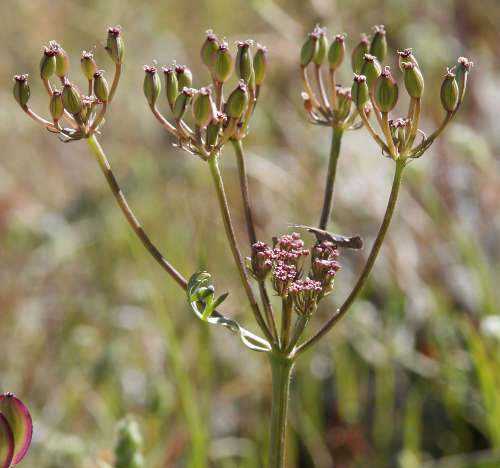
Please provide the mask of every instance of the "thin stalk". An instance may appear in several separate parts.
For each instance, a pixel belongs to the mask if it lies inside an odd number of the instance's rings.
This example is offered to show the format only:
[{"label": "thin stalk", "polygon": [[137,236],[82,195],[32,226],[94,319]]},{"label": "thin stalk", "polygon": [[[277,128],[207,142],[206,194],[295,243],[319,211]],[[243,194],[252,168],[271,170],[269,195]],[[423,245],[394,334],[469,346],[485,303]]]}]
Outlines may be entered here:
[{"label": "thin stalk", "polygon": [[397,160],[393,180],[391,192],[382,223],[369,255],[366,263],[357,282],[348,297],[341,306],[318,332],[308,340],[297,348],[294,355],[300,354],[314,344],[333,327],[340,318],[349,310],[361,291],[373,267],[383,242],[392,218],[395,208],[401,182],[402,175],[406,162],[402,160]]},{"label": "thin stalk", "polygon": [[331,97],[332,105],[334,111],[338,110],[337,98],[336,93],[335,72],[337,70],[330,68],[329,71],[331,93]]},{"label": "thin stalk", "polygon": [[320,106],[311,88],[308,77],[306,68],[305,67],[301,67],[301,73],[304,87],[312,102],[313,106],[319,108]]},{"label": "thin stalk", "polygon": [[292,323],[293,303],[290,295],[282,298],[282,308],[281,331],[281,349],[283,350],[287,349],[290,339]]},{"label": "thin stalk", "polygon": [[388,113],[386,112],[382,112],[382,128],[390,153],[391,157],[396,160],[398,157],[398,152],[396,148],[395,147],[390,130],[388,120]]},{"label": "thin stalk", "polygon": [[171,124],[167,121],[167,120],[161,113],[156,106],[157,105],[150,105],[150,108],[153,113],[153,114],[162,125],[165,129],[178,138],[180,138],[180,136],[176,128]]},{"label": "thin stalk", "polygon": [[108,102],[111,102],[115,94],[121,74],[122,68],[122,64],[120,63],[121,64],[116,64],[115,71],[115,73],[113,81],[109,95],[108,100]]},{"label": "thin stalk", "polygon": [[165,271],[185,290],[187,286],[187,282],[183,277],[163,256],[151,241],[136,218],[129,206],[115,178],[105,154],[102,148],[94,135],[90,135],[86,140],[94,154],[97,161],[121,209],[130,225],[145,247]]},{"label": "thin stalk", "polygon": [[333,195],[337,164],[340,151],[341,141],[344,130],[340,127],[334,126],[333,128],[328,170],[326,182],[323,206],[319,226],[320,229],[326,229],[331,213],[333,201]]},{"label": "thin stalk", "polygon": [[[257,240],[248,187],[248,180],[245,159],[241,140],[232,140],[233,145],[236,155],[239,177],[241,191],[248,235],[251,247]],[[277,329],[276,321],[264,281],[259,281],[259,289],[261,298],[266,316],[268,326],[275,339],[275,342],[279,344],[279,335]]]},{"label": "thin stalk", "polygon": [[330,104],[328,99],[326,93],[321,72],[321,67],[315,64],[315,74],[318,88],[320,93],[320,97],[323,105],[326,109],[330,109]]},{"label": "thin stalk", "polygon": [[231,219],[224,187],[218,164],[218,154],[213,152],[208,161],[214,184],[227,238],[246,293],[256,320],[259,326],[268,340],[272,343],[274,342],[273,338],[263,318],[251,287],[244,263],[241,255],[234,231]]},{"label": "thin stalk", "polygon": [[310,315],[300,315],[296,321],[293,329],[289,343],[285,351],[288,353],[291,352],[297,343],[310,320]]},{"label": "thin stalk", "polygon": [[272,396],[271,419],[268,468],[285,468],[286,429],[290,383],[292,370],[295,362],[286,355],[272,353],[269,357],[272,373]]}]

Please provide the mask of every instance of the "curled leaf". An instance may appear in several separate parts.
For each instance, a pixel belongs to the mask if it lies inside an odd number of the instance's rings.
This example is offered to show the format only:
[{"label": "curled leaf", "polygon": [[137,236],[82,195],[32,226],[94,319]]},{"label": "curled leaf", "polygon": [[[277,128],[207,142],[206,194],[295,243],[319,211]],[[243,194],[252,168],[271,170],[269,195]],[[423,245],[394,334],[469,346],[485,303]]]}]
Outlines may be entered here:
[{"label": "curled leaf", "polygon": [[223,294],[214,300],[214,287],[208,284],[211,275],[205,271],[200,271],[192,275],[187,286],[187,297],[191,307],[198,317],[202,320],[209,323],[224,326],[237,335],[244,345],[255,351],[266,352],[271,350],[271,346],[267,341],[243,328],[235,320],[227,318],[218,313],[215,309],[218,306],[227,298],[228,293]]},{"label": "curled leaf", "polygon": [[12,431],[10,426],[7,420],[4,415],[0,412],[0,468],[10,468],[12,460],[14,451],[14,439]]},{"label": "curled leaf", "polygon": [[0,411],[3,415],[11,428],[14,442],[14,448],[11,465],[15,465],[21,461],[29,447],[32,437],[33,427],[31,415],[25,406],[16,396],[11,393],[5,393],[0,396]]}]

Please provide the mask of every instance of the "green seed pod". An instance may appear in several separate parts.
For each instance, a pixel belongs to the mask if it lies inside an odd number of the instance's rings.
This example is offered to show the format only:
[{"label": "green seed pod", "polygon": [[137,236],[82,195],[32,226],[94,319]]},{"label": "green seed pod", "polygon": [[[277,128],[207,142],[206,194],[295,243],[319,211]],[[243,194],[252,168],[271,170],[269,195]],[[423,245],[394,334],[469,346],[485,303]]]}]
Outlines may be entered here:
[{"label": "green seed pod", "polygon": [[454,74],[449,70],[445,76],[445,77],[441,87],[440,98],[441,96],[441,102],[444,108],[448,112],[453,112],[456,108],[458,103],[459,95],[459,88]]},{"label": "green seed pod", "polygon": [[459,89],[459,101],[461,102],[465,94],[466,88],[467,86],[468,74],[474,63],[464,57],[460,57],[458,60],[458,64],[455,71],[457,84]]},{"label": "green seed pod", "polygon": [[62,92],[58,90],[54,90],[52,95],[50,101],[49,107],[51,115],[54,121],[58,121],[62,117],[64,113],[64,105],[62,99]]},{"label": "green seed pod", "polygon": [[374,56],[381,62],[385,59],[387,52],[387,45],[386,32],[383,25],[378,25],[380,26],[375,26],[374,36],[373,37],[370,46],[370,54]]},{"label": "green seed pod", "polygon": [[51,47],[49,48],[45,47],[42,58],[40,62],[40,75],[43,80],[47,80],[55,73],[56,65],[56,56],[58,53],[57,49]]},{"label": "green seed pod", "polygon": [[97,66],[92,53],[84,51],[81,58],[81,65],[82,71],[85,77],[89,80],[93,79],[94,75],[97,71]]},{"label": "green seed pod", "polygon": [[408,93],[411,97],[416,99],[421,97],[423,95],[424,87],[424,81],[423,76],[419,69],[411,62],[406,62],[402,64],[404,77],[405,86]]},{"label": "green seed pod", "polygon": [[137,422],[129,415],[128,415],[118,423],[116,430],[116,440],[114,448],[115,458],[114,468],[144,468],[144,461],[141,453],[142,439]]},{"label": "green seed pod", "polygon": [[82,98],[80,92],[77,87],[68,82],[66,82],[63,89],[62,96],[63,103],[66,110],[71,114],[75,115],[79,114],[82,110],[83,105],[82,102]]},{"label": "green seed pod", "polygon": [[61,46],[55,41],[51,41],[50,44],[51,47],[57,50],[57,55],[55,56],[56,60],[56,66],[55,73],[59,78],[63,78],[67,75],[69,67],[69,63],[67,54]]},{"label": "green seed pod", "polygon": [[216,81],[220,83],[223,83],[228,80],[232,73],[234,61],[226,43],[221,43],[218,49],[214,55],[212,61],[212,69],[213,75]]},{"label": "green seed pod", "polygon": [[103,74],[100,70],[99,72],[94,73],[93,77],[94,79],[93,87],[96,98],[103,102],[107,102],[109,94],[108,86],[107,82],[103,76]]},{"label": "green seed pod", "polygon": [[352,102],[354,102],[358,110],[363,109],[369,100],[370,95],[368,85],[366,81],[366,77],[363,75],[359,75],[355,74],[353,84],[351,88],[351,96]]},{"label": "green seed pod", "polygon": [[191,71],[187,67],[182,65],[179,65],[175,67],[176,76],[178,84],[178,89],[181,90],[185,87],[189,89],[192,85],[193,80]]},{"label": "green seed pod", "polygon": [[239,119],[247,107],[248,103],[248,92],[247,87],[243,81],[240,82],[233,92],[231,94],[228,99],[226,107],[227,114],[230,118]]},{"label": "green seed pod", "polygon": [[371,90],[375,82],[378,78],[382,72],[382,68],[379,62],[375,56],[370,54],[364,54],[364,64],[362,70],[362,75],[366,76],[366,81],[369,89]]},{"label": "green seed pod", "polygon": [[329,68],[334,70],[338,68],[341,64],[344,58],[345,52],[345,34],[340,34],[335,36],[335,40],[332,43],[329,50],[328,55]]},{"label": "green seed pod", "polygon": [[14,81],[13,94],[16,100],[23,109],[27,104],[30,97],[30,88],[28,84],[28,74],[24,74],[20,75],[14,75]]},{"label": "green seed pod", "polygon": [[301,53],[300,62],[302,67],[307,67],[311,62],[316,55],[318,49],[318,45],[319,35],[316,31],[308,34],[308,37],[302,48]]},{"label": "green seed pod", "polygon": [[264,80],[266,75],[267,69],[267,50],[264,46],[258,45],[257,47],[257,51],[254,57],[253,65],[255,77],[255,82],[256,86],[260,86]]},{"label": "green seed pod", "polygon": [[201,88],[200,90],[193,99],[192,104],[192,111],[193,117],[198,127],[204,127],[208,125],[212,120],[214,113],[214,105],[210,95],[212,94],[210,88]]},{"label": "green seed pod", "polygon": [[174,68],[170,67],[164,67],[163,70],[165,75],[166,91],[167,100],[171,109],[172,109],[178,94],[179,94],[179,89],[177,77]]},{"label": "green seed pod", "polygon": [[360,41],[353,51],[351,57],[351,62],[354,73],[359,74],[363,68],[364,62],[364,55],[369,53],[369,41],[366,35],[363,34]]},{"label": "green seed pod", "polygon": [[113,62],[118,65],[123,62],[124,49],[124,45],[120,33],[120,27],[108,27],[107,45],[105,48]]},{"label": "green seed pod", "polygon": [[392,76],[388,67],[386,67],[374,84],[373,91],[372,91],[377,105],[380,111],[384,113],[393,109],[396,104],[398,97],[398,87]]},{"label": "green seed pod", "polygon": [[185,87],[182,91],[178,96],[174,104],[173,113],[175,120],[181,120],[185,114],[186,110],[189,105],[194,94],[194,90]]},{"label": "green seed pod", "polygon": [[206,66],[210,69],[212,64],[212,60],[214,55],[219,48],[219,42],[216,36],[210,29],[207,33],[206,39],[201,49],[201,56],[202,60]]},{"label": "green seed pod", "polygon": [[316,51],[314,55],[313,60],[316,66],[321,66],[325,59],[327,55],[328,51],[328,41],[326,35],[325,30],[320,28],[315,28],[319,36],[318,38]]},{"label": "green seed pod", "polygon": [[147,100],[150,106],[154,106],[155,105],[161,90],[161,82],[159,77],[157,71],[156,67],[152,66],[144,66],[145,76],[143,86],[144,93]]},{"label": "green seed pod", "polygon": [[237,43],[238,50],[235,62],[235,69],[238,76],[241,79],[248,85],[254,76],[254,72],[252,58],[250,50],[250,47],[252,43],[251,41],[246,41]]},{"label": "green seed pod", "polygon": [[208,146],[216,146],[218,136],[221,128],[227,121],[227,115],[218,111],[216,115],[207,127],[206,138],[206,142]]},{"label": "green seed pod", "polygon": [[399,67],[402,72],[404,71],[403,68],[403,64],[406,63],[411,62],[416,68],[420,68],[419,67],[418,63],[415,57],[413,56],[411,47],[397,52],[399,59]]}]

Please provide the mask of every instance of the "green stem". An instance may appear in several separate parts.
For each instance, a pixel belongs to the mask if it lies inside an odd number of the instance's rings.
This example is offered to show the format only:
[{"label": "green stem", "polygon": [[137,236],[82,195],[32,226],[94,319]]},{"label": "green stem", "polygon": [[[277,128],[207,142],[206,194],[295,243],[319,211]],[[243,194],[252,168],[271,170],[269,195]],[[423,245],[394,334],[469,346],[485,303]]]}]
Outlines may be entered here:
[{"label": "green stem", "polygon": [[183,289],[186,289],[187,282],[179,272],[165,259],[161,253],[151,241],[138,221],[128,204],[115,178],[108,161],[102,148],[94,135],[90,135],[86,140],[92,150],[101,169],[110,187],[113,194],[126,218],[130,225],[145,247],[162,268],[166,270]]},{"label": "green stem", "polygon": [[383,242],[392,218],[395,208],[401,182],[402,175],[406,162],[403,160],[397,160],[395,170],[391,192],[384,217],[378,233],[371,250],[366,263],[358,280],[348,297],[342,305],[319,331],[307,341],[297,348],[294,355],[300,354],[314,344],[333,327],[338,320],[347,312],[361,291],[373,267]]},{"label": "green stem", "polygon": [[272,397],[271,420],[268,468],[285,468],[285,456],[287,416],[291,375],[294,364],[294,360],[283,354],[271,353],[269,357],[272,373]]},{"label": "green stem", "polygon": [[222,179],[218,165],[218,154],[213,152],[208,161],[217,195],[224,226],[229,244],[246,293],[256,320],[261,329],[271,344],[275,342],[263,318],[251,287],[244,263],[238,246],[231,219],[226,196]]},{"label": "green stem", "polygon": [[337,166],[340,150],[342,136],[344,130],[340,127],[334,126],[333,129],[328,170],[326,182],[324,199],[321,217],[319,225],[319,229],[326,229],[332,208],[334,187]]}]

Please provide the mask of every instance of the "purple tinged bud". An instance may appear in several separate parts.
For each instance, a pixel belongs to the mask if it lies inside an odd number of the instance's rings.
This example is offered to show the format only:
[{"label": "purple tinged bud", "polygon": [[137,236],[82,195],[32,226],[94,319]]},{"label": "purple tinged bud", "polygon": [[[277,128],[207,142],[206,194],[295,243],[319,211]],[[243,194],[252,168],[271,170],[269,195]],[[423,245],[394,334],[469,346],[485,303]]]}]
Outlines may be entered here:
[{"label": "purple tinged bud", "polygon": [[146,98],[150,107],[155,105],[161,90],[161,82],[159,77],[157,71],[156,67],[152,66],[144,66],[145,76],[143,86],[143,90]]},{"label": "purple tinged bud", "polygon": [[228,80],[232,73],[234,61],[232,56],[228,48],[227,44],[222,43],[214,55],[212,60],[212,72],[215,79],[218,83],[223,83]]},{"label": "purple tinged bud", "polygon": [[405,62],[402,64],[405,86],[408,93],[411,97],[416,99],[420,98],[423,94],[424,88],[424,81],[423,76],[418,67],[417,67],[411,62]]},{"label": "purple tinged bud", "polygon": [[52,95],[50,101],[49,107],[51,115],[54,121],[58,121],[62,117],[64,113],[64,105],[62,99],[62,92],[58,90],[54,90]]},{"label": "purple tinged bud", "polygon": [[[11,429],[14,441],[14,448],[10,464],[5,466],[17,465],[23,458],[29,448],[32,438],[33,427],[31,415],[23,403],[16,396],[11,393],[5,393],[0,396],[0,413],[3,417],[4,422],[6,420]],[[1,433],[0,438],[1,441]]]},{"label": "purple tinged bud", "polygon": [[206,39],[201,49],[201,56],[202,60],[206,66],[210,69],[212,64],[213,57],[219,48],[219,42],[215,34],[210,30],[207,33]]},{"label": "purple tinged bud", "polygon": [[373,93],[375,101],[381,112],[385,113],[391,111],[396,104],[398,97],[398,87],[392,76],[388,67],[386,67],[374,84]]},{"label": "purple tinged bud", "polygon": [[40,62],[40,75],[43,80],[47,80],[55,73],[56,65],[56,55],[58,54],[58,50],[52,46],[49,48],[45,47],[44,52],[42,58]]},{"label": "purple tinged bud", "polygon": [[113,62],[118,65],[123,62],[124,49],[124,45],[120,33],[120,27],[109,27],[108,29],[107,44],[105,48]]},{"label": "purple tinged bud", "polygon": [[254,57],[253,64],[254,71],[255,75],[255,82],[256,86],[260,86],[264,80],[267,72],[267,50],[264,46],[258,45],[257,47],[257,51]]},{"label": "purple tinged bud", "polygon": [[195,90],[185,87],[181,92],[177,98],[174,104],[173,113],[175,120],[181,120],[185,114],[186,110],[190,103],[195,92]]},{"label": "purple tinged bud", "polygon": [[97,66],[92,53],[84,51],[81,58],[81,65],[82,71],[85,76],[88,80],[93,80],[94,75],[97,71]]},{"label": "purple tinged bud", "polygon": [[243,81],[241,81],[236,88],[229,97],[226,105],[226,109],[227,113],[230,118],[239,119],[247,107],[248,103],[248,92],[247,87]]},{"label": "purple tinged bud", "polygon": [[442,105],[447,112],[453,112],[456,108],[458,103],[459,97],[459,88],[454,74],[449,69],[444,78],[441,88],[440,96]]},{"label": "purple tinged bud", "polygon": [[194,98],[192,102],[192,111],[193,117],[198,127],[205,127],[211,122],[215,112],[214,109],[214,104],[211,98],[211,92],[210,88],[201,88]]},{"label": "purple tinged bud", "polygon": [[79,114],[82,110],[83,105],[82,102],[82,98],[80,92],[77,87],[68,82],[64,84],[64,86],[62,94],[62,98],[65,109],[70,113],[74,115]]},{"label": "purple tinged bud", "polygon": [[94,73],[93,78],[94,79],[93,86],[94,94],[99,101],[105,102],[108,100],[109,92],[108,85],[106,80],[103,76],[103,73],[100,71]]},{"label": "purple tinged bud", "polygon": [[175,67],[175,69],[178,85],[178,89],[181,90],[186,87],[186,88],[190,88],[192,85],[193,80],[191,71],[186,66],[182,65],[179,65]]},{"label": "purple tinged bud", "polygon": [[354,73],[359,74],[364,66],[364,55],[369,53],[369,41],[366,35],[363,34],[360,41],[353,51],[351,57],[351,63]]},{"label": "purple tinged bud", "polygon": [[317,27],[316,30],[318,37],[316,51],[313,58],[313,62],[318,66],[321,66],[325,59],[327,55],[328,51],[328,39],[327,41],[325,30],[321,28]]},{"label": "purple tinged bud", "polygon": [[28,84],[28,74],[18,75],[14,76],[14,82],[13,93],[16,100],[20,106],[24,108],[29,100],[30,96],[30,88]]},{"label": "purple tinged bud", "polygon": [[329,50],[328,55],[329,68],[334,70],[339,68],[344,58],[345,52],[345,34],[338,34],[335,38],[331,45]]},{"label": "purple tinged bud", "polygon": [[302,48],[301,53],[300,62],[302,67],[307,67],[311,62],[315,56],[318,49],[318,45],[319,35],[316,30],[313,32],[308,34],[308,37]]},{"label": "purple tinged bud", "polygon": [[366,81],[369,89],[371,90],[375,82],[382,72],[382,68],[379,62],[375,56],[370,54],[365,54],[363,60],[364,58],[364,64],[362,70],[362,75],[366,76]]},{"label": "purple tinged bud", "polygon": [[374,36],[373,37],[370,46],[370,54],[374,56],[381,62],[385,59],[387,52],[387,45],[386,32],[383,25],[378,25],[380,26],[375,26]]},{"label": "purple tinged bud", "polygon": [[366,77],[363,75],[359,75],[355,74],[351,91],[351,99],[355,104],[358,109],[363,109],[369,100],[369,90],[368,85],[366,81]]}]

